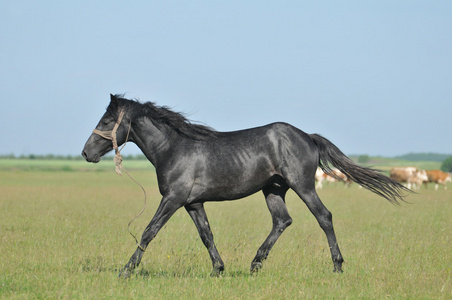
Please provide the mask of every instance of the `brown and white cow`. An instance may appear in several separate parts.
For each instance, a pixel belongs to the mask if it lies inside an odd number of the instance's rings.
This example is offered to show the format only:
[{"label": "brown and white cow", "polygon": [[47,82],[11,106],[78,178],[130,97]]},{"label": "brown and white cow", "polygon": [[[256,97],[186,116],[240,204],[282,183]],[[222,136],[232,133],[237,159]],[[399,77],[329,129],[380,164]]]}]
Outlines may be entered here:
[{"label": "brown and white cow", "polygon": [[336,179],[340,178],[342,182],[344,182],[346,187],[348,187],[352,182],[347,176],[337,169],[332,170],[333,172],[337,178],[324,173],[319,167],[316,172],[315,179],[317,182],[316,188],[320,190],[323,186],[323,181],[332,182],[337,182],[340,180]]},{"label": "brown and white cow", "polygon": [[[428,183],[429,182],[435,183],[435,190],[438,190],[439,184],[440,184],[444,185],[444,189],[447,189],[447,187],[446,183],[448,182],[452,182],[451,177],[451,175],[447,173],[440,170],[429,170],[427,171],[426,171],[428,179]],[[426,185],[427,187],[427,183],[426,181]]]},{"label": "brown and white cow", "polygon": [[420,170],[414,167],[401,167],[399,168],[392,168],[390,171],[390,178],[400,183],[406,183],[409,190],[413,185],[413,189],[420,188],[423,182],[427,182],[428,180],[427,174],[425,170]]},{"label": "brown and white cow", "polygon": [[317,168],[315,176],[315,181],[317,182],[316,187],[317,189],[321,189],[323,186],[323,182],[325,179],[324,175],[325,175],[321,168]]},{"label": "brown and white cow", "polygon": [[[346,175],[337,169],[334,169],[333,172],[337,177],[341,179],[342,183],[343,181],[345,185],[347,187],[349,187],[352,182]],[[335,178],[331,176],[327,176],[333,178],[333,179]]]}]

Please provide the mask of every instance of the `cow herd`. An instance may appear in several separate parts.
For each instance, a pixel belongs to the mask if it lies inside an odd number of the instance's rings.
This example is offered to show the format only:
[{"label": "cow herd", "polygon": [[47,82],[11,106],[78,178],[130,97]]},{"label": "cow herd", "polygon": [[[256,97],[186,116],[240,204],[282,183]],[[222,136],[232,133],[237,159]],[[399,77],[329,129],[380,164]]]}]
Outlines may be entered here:
[{"label": "cow herd", "polygon": [[[398,167],[391,169],[389,174],[390,178],[405,185],[410,189],[419,189],[423,185],[427,188],[429,183],[434,183],[437,191],[440,184],[444,186],[444,189],[447,189],[447,182],[452,182],[451,175],[440,170],[423,170],[413,167]],[[337,169],[333,170],[334,174],[325,174],[319,167],[315,176],[317,190],[318,189],[322,189],[324,182],[331,183],[341,181],[348,187],[352,182],[348,177]]]}]

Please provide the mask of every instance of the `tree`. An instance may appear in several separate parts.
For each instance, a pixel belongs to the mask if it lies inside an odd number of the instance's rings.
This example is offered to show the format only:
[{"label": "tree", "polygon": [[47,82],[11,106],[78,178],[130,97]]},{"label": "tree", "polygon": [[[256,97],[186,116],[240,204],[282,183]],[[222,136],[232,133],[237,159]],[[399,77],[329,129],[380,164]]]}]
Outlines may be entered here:
[{"label": "tree", "polygon": [[440,168],[441,168],[442,171],[447,172],[452,172],[452,156],[449,157],[443,161],[443,162]]},{"label": "tree", "polygon": [[365,164],[369,162],[370,158],[368,155],[360,155],[358,158],[358,163]]}]

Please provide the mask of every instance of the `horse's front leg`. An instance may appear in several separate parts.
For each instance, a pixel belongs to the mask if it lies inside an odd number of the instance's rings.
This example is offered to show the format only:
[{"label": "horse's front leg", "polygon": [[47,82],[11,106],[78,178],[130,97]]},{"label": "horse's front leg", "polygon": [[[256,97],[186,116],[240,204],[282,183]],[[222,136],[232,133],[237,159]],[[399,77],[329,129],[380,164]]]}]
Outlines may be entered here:
[{"label": "horse's front leg", "polygon": [[181,207],[181,205],[173,201],[169,198],[164,197],[161,202],[158,208],[156,213],[144,231],[142,236],[141,241],[136,250],[128,262],[123,268],[120,272],[119,277],[125,278],[129,278],[134,269],[140,264],[143,255],[145,250],[150,242],[154,239],[158,232],[165,224],[168,220],[175,212],[175,211]]}]

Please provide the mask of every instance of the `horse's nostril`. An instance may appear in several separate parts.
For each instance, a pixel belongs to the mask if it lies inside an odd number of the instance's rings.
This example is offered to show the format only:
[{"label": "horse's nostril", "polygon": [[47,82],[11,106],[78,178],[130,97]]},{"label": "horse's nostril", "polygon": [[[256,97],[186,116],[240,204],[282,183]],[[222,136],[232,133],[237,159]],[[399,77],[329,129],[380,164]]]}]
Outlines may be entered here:
[{"label": "horse's nostril", "polygon": [[87,155],[85,151],[82,151],[81,155],[86,159],[87,159]]}]

